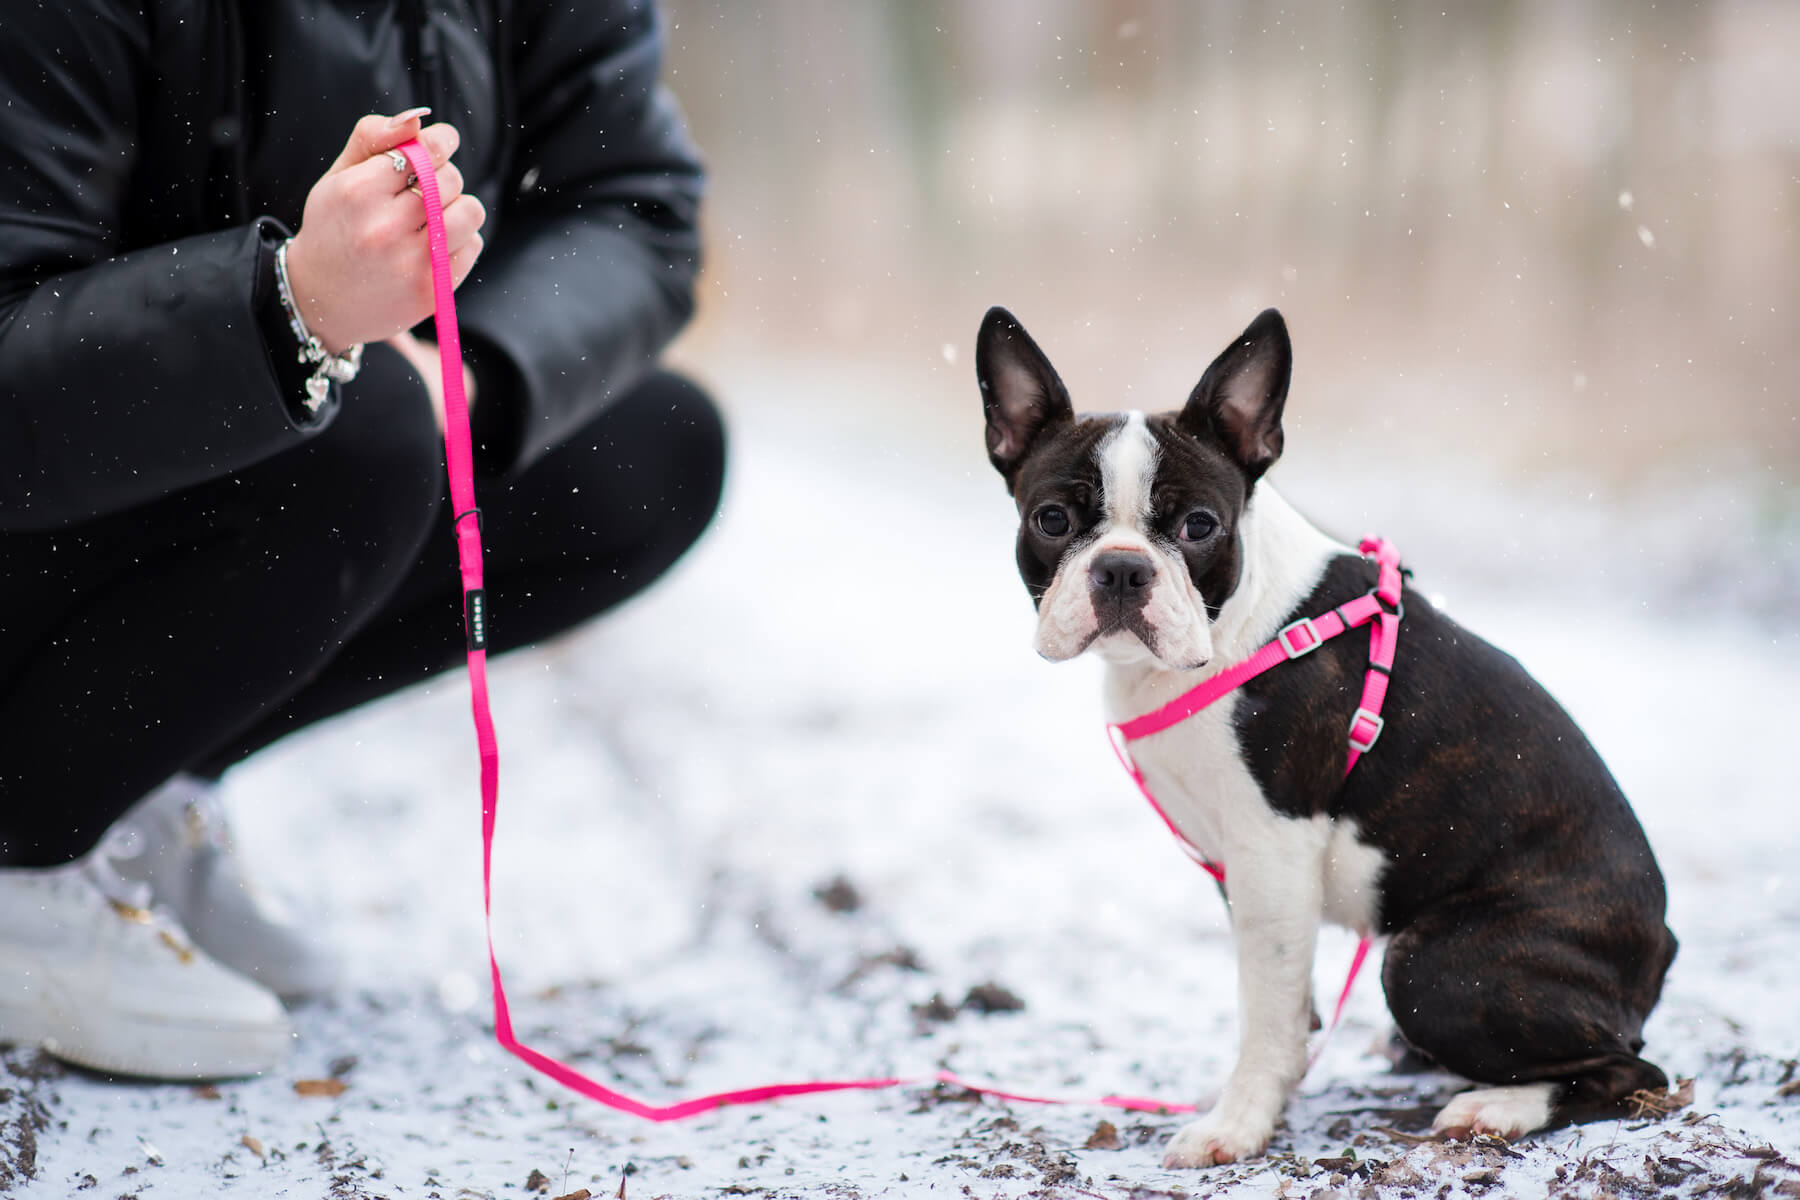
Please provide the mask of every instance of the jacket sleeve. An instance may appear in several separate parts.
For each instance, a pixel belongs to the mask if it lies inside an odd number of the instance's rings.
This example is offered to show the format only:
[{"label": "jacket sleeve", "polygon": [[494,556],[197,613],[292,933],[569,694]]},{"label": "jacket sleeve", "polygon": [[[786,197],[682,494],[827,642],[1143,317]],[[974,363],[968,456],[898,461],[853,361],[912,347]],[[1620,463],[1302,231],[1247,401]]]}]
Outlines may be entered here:
[{"label": "jacket sleeve", "polygon": [[[508,38],[521,139],[496,236],[458,296],[459,314],[483,392],[474,415],[486,470],[501,471],[528,463],[591,419],[612,399],[635,385],[691,314],[699,251],[697,223],[702,171],[672,97],[657,84],[662,48],[661,25],[649,0],[618,4],[520,3]],[[486,399],[494,389],[506,393],[490,406]]]},{"label": "jacket sleeve", "polygon": [[282,384],[294,373],[273,363],[268,336],[273,248],[286,231],[269,219],[122,253],[122,227],[142,144],[139,112],[152,92],[149,19],[138,6],[62,0],[55,4],[15,6],[0,27],[0,528],[45,530],[129,507],[234,471],[299,442],[330,410],[311,418]]}]

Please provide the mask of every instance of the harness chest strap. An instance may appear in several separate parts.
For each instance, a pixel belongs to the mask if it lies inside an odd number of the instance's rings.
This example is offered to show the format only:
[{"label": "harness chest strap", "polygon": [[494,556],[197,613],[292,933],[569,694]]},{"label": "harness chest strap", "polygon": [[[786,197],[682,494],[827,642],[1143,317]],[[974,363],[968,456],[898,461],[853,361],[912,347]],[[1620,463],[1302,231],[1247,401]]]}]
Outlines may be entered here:
[{"label": "harness chest strap", "polygon": [[1290,660],[1300,658],[1352,628],[1372,622],[1369,662],[1360,702],[1348,725],[1346,775],[1374,745],[1386,723],[1381,716],[1397,645],[1398,628],[1403,614],[1402,579],[1397,548],[1384,539],[1372,538],[1362,540],[1358,550],[1378,564],[1378,579],[1374,589],[1321,615],[1292,622],[1247,659],[1212,676],[1149,713],[1107,727],[1110,742],[1121,764],[1186,853],[1222,883],[1223,867],[1210,861],[1179,829],[1150,790],[1129,749],[1129,743],[1163,732],[1185,721],[1255,677]]}]

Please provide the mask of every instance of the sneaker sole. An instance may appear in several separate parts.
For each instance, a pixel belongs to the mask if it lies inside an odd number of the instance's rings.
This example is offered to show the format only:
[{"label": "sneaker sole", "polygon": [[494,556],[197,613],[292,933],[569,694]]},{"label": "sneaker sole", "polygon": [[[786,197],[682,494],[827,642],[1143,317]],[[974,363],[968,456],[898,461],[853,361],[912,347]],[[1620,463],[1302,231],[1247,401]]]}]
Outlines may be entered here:
[{"label": "sneaker sole", "polygon": [[35,1007],[28,1009],[0,1001],[0,1040],[37,1045],[58,1059],[104,1074],[169,1081],[193,1082],[261,1075],[285,1062],[293,1034],[286,1020],[277,1025],[235,1029],[155,1020],[132,1014],[112,1012],[88,1020],[76,1011],[50,1017]]}]

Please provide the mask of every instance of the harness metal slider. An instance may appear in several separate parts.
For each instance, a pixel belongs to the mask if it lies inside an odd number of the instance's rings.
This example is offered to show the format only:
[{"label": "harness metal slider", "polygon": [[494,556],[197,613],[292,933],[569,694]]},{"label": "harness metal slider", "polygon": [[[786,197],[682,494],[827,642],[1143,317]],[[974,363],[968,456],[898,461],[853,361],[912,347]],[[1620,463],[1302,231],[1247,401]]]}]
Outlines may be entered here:
[{"label": "harness metal slider", "polygon": [[[1377,741],[1386,723],[1382,717],[1366,708],[1359,707],[1351,719],[1348,732],[1348,746],[1359,753],[1368,753]],[[1359,727],[1364,727],[1367,731],[1365,736]]]},{"label": "harness metal slider", "polygon": [[[1282,648],[1287,659],[1292,660],[1318,649],[1324,640],[1319,634],[1311,618],[1303,618],[1281,628],[1277,635],[1277,639]],[[1307,640],[1301,644],[1292,636],[1297,633],[1304,634]]]}]

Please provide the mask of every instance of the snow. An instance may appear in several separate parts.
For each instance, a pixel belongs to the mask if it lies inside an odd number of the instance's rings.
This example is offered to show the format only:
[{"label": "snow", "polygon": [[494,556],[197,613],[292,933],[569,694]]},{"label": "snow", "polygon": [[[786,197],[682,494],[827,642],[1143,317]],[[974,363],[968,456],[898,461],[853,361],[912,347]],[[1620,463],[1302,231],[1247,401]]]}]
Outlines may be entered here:
[{"label": "snow", "polygon": [[[1697,1192],[1731,1183],[1800,1186],[1800,1097],[1778,1094],[1800,1075],[1800,908],[1796,666],[1791,543],[1734,539],[1735,492],[1655,511],[1578,502],[1574,487],[1525,487],[1468,470],[1369,472],[1362,451],[1295,438],[1278,476],[1291,498],[1344,534],[1387,532],[1459,618],[1517,654],[1583,722],[1633,799],[1668,875],[1681,952],[1648,1032],[1650,1057],[1695,1084],[1693,1107],[1662,1121],[1601,1123],[1505,1145],[1448,1146],[1417,1138],[1456,1080],[1393,1073],[1377,1049],[1388,1029],[1376,973],[1368,972],[1267,1159],[1206,1172],[1162,1170],[1160,1148],[1184,1118],[979,1101],[942,1086],[816,1097],[653,1126],[610,1112],[535,1075],[491,1042],[480,920],[474,752],[460,676],[292,739],[227,779],[241,845],[282,889],[306,898],[349,954],[349,985],[335,1001],[299,1008],[293,1061],[270,1077],[207,1089],[100,1081],[11,1049],[0,1097],[0,1191],[15,1195],[508,1197],[541,1171],[549,1191],[632,1195],[1263,1195]],[[941,428],[872,397],[861,417],[774,407],[752,379],[726,392],[741,400],[727,508],[710,538],[653,595],[572,638],[498,663],[492,675],[503,758],[495,932],[523,1040],[652,1101],[775,1079],[957,1072],[1025,1091],[1205,1100],[1232,1060],[1236,991],[1225,915],[1212,884],[1183,858],[1116,768],[1100,731],[1093,665],[1048,666],[1030,653],[1031,609],[1011,566],[1012,509],[983,459],[971,384],[968,423]],[[953,1011],[971,988],[993,981],[1024,1000],[1020,1012]],[[1333,931],[1319,951],[1319,991],[1334,994],[1354,942]],[[862,902],[833,912],[813,893],[842,876]],[[295,1081],[337,1076],[338,1096],[298,1096]],[[1116,1126],[1119,1149],[1085,1149],[1103,1119]]]}]

